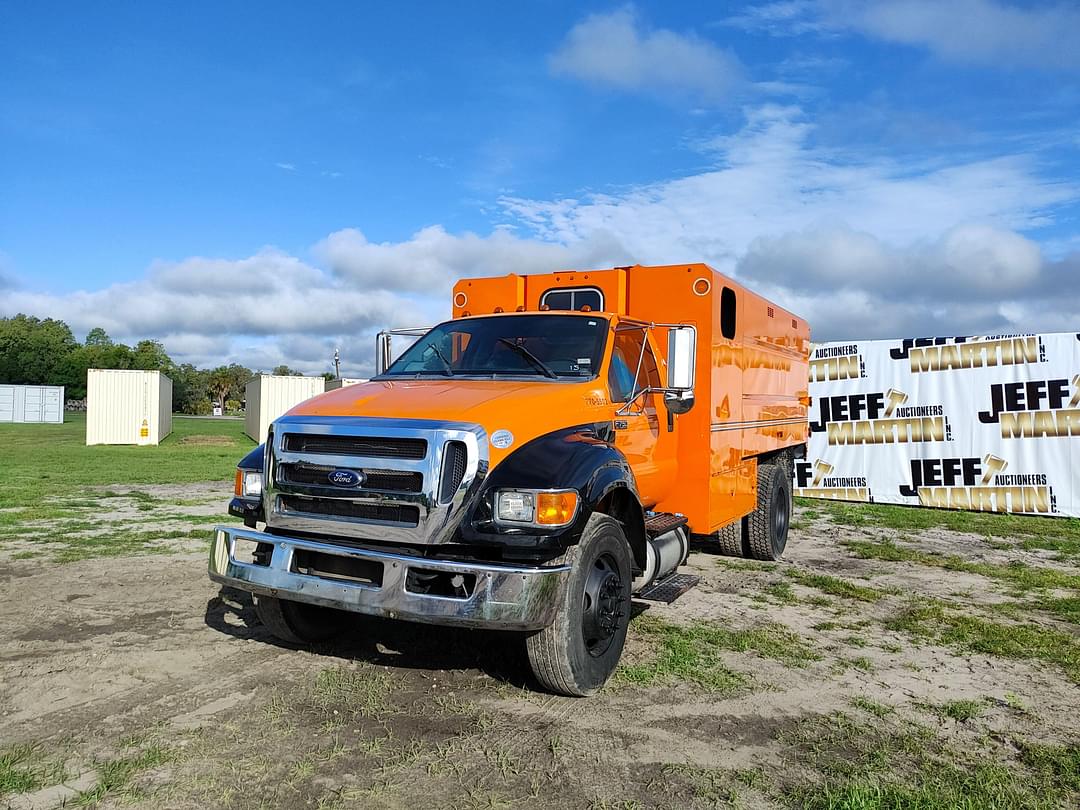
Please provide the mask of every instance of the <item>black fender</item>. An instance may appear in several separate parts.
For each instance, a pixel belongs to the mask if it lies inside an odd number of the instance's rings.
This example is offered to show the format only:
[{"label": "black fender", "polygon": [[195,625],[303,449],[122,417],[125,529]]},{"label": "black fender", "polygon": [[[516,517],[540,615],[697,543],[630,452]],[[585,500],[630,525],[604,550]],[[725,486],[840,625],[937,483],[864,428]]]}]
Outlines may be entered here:
[{"label": "black fender", "polygon": [[[255,501],[238,497],[232,497],[228,507],[228,514],[243,519],[247,527],[254,527],[256,523],[265,520],[263,512],[261,499]],[[237,465],[237,469],[264,471],[264,462],[265,444],[260,444],[246,455]]]},{"label": "black fender", "polygon": [[265,443],[261,443],[247,454],[243,458],[237,465],[238,468],[248,470],[264,470],[264,465]]},{"label": "black fender", "polygon": [[[593,512],[607,510],[617,501],[621,513],[612,515],[627,524],[627,535],[644,535],[644,517],[633,472],[626,458],[612,443],[611,423],[598,423],[561,429],[534,438],[512,453],[492,470],[471,503],[466,506],[467,512],[456,541],[468,544],[499,545],[509,557],[522,552],[557,554],[578,541]],[[570,525],[554,529],[542,529],[531,527],[509,527],[496,524],[493,518],[495,490],[516,488],[529,489],[577,489],[580,497],[578,512]]]}]

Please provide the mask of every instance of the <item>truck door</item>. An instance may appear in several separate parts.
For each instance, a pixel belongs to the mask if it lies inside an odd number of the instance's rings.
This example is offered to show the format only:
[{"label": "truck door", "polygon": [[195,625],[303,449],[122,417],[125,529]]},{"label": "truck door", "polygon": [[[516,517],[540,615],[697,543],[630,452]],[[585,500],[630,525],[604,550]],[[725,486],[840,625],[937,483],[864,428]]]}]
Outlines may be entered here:
[{"label": "truck door", "polygon": [[613,423],[615,427],[615,445],[625,456],[633,469],[643,506],[650,508],[667,496],[675,480],[677,457],[677,433],[668,430],[667,414],[661,393],[639,393],[646,387],[657,389],[663,384],[647,329],[641,326],[620,324],[616,329],[608,377],[609,394],[613,407]]}]

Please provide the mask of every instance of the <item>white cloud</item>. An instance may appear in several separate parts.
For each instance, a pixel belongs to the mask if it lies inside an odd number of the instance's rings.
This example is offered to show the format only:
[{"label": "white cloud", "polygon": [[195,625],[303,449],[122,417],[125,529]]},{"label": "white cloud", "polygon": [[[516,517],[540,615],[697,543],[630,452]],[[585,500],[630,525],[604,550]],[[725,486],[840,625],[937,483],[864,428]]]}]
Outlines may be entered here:
[{"label": "white cloud", "polygon": [[524,273],[549,271],[557,267],[585,267],[617,262],[629,255],[616,238],[600,229],[574,241],[573,245],[519,238],[501,227],[486,237],[470,233],[451,235],[440,226],[429,226],[417,232],[408,241],[375,243],[369,241],[360,230],[348,229],[335,232],[317,245],[314,251],[335,274],[352,283],[392,290],[422,292],[448,298],[454,279],[466,276],[500,275],[510,272]]},{"label": "white cloud", "polygon": [[745,128],[709,143],[717,167],[691,176],[632,189],[621,196],[597,195],[585,200],[569,199],[552,201],[511,198],[504,201],[509,210],[528,223],[545,239],[569,245],[599,230],[618,235],[630,254],[641,262],[703,257],[731,269],[753,239],[764,234],[782,234],[838,222],[896,244],[937,237],[947,229],[963,222],[984,222],[1004,229],[1029,229],[1046,223],[1051,206],[1078,197],[1078,186],[1042,180],[1029,158],[1011,156],[950,165],[895,163],[886,158],[861,158],[810,146],[813,127],[796,108],[766,107],[749,111]]},{"label": "white cloud", "polygon": [[590,15],[572,28],[559,48],[550,58],[549,63],[553,72],[625,91],[643,91],[656,94],[684,93],[706,100],[716,100],[726,96],[743,81],[741,64],[733,54],[691,33],[681,34],[670,30],[645,28],[632,8],[626,7],[609,13]]},{"label": "white cloud", "polygon": [[764,32],[778,36],[793,36],[806,33],[826,31],[827,27],[819,18],[818,13],[817,0],[781,0],[781,1],[748,6],[742,9],[739,13],[722,20],[721,24],[732,26],[751,32]]},{"label": "white cloud", "polygon": [[[385,326],[411,325],[431,317],[431,301],[413,299],[382,288],[347,285],[326,272],[275,250],[267,249],[242,260],[191,258],[178,263],[155,262],[142,279],[97,290],[55,295],[17,289],[0,299],[0,316],[23,312],[64,319],[78,335],[96,326],[102,327],[116,340],[129,342],[148,337],[160,339],[176,361],[210,366],[233,361],[260,368],[260,359],[244,356],[242,345],[258,345],[266,356],[312,371],[325,371],[327,362],[313,363],[315,355],[309,348],[299,352],[300,344],[286,342],[290,336],[309,335],[370,336]],[[356,361],[363,363],[372,352],[369,346]]]},{"label": "white cloud", "polygon": [[[995,300],[1037,300],[1046,270],[1038,245],[1016,231],[1032,231],[1052,221],[1055,206],[1080,198],[1080,186],[1042,178],[1031,160],[1020,155],[950,164],[900,164],[886,158],[839,155],[812,144],[813,127],[796,108],[769,106],[749,111],[745,128],[710,142],[717,168],[688,177],[637,188],[623,194],[551,201],[508,198],[504,204],[545,239],[569,245],[599,230],[618,235],[633,259],[645,263],[705,260],[809,317],[820,338],[877,337],[1004,328],[1011,324]],[[1037,330],[1050,321],[1032,307],[1024,311],[1030,320],[1012,327]]]},{"label": "white cloud", "polygon": [[278,168],[290,172],[294,172],[296,168],[295,164],[284,162],[276,162],[274,165]]},{"label": "white cloud", "polygon": [[372,242],[356,228],[334,232],[312,248],[312,262],[268,247],[242,260],[198,257],[152,265],[141,279],[96,290],[57,295],[16,287],[0,295],[0,316],[23,312],[65,319],[78,334],[101,325],[117,340],[158,337],[177,360],[209,366],[232,361],[267,370],[282,362],[311,374],[328,370],[334,347],[341,350],[346,374],[365,377],[371,370],[374,333],[385,326],[425,326],[448,316],[451,284],[457,277],[705,260],[809,319],[818,339],[833,339],[1072,329],[1080,306],[1080,252],[1060,261],[1047,261],[1034,237],[1062,205],[1080,200],[1079,184],[1044,177],[1032,159],[1013,155],[963,162],[898,163],[883,157],[834,152],[815,143],[813,126],[796,107],[767,106],[748,110],[742,128],[702,145],[713,166],[696,174],[612,193],[551,200],[505,198],[501,202],[505,224],[488,234],[453,234],[432,225],[399,242]]},{"label": "white cloud", "polygon": [[955,62],[988,65],[1017,65],[1050,68],[1080,68],[1080,8],[1076,4],[1050,3],[1023,6],[992,0],[879,0],[872,2],[845,0],[824,0],[826,15],[831,25],[847,27],[892,42],[925,47],[941,57]]},{"label": "white cloud", "polygon": [[850,31],[885,41],[928,49],[940,58],[960,64],[1068,69],[1080,68],[1080,8],[1075,3],[1045,2],[1031,4],[1007,3],[1000,0],[788,0],[751,6],[723,22],[750,31],[763,32],[778,36],[791,36],[810,33],[829,34]]}]

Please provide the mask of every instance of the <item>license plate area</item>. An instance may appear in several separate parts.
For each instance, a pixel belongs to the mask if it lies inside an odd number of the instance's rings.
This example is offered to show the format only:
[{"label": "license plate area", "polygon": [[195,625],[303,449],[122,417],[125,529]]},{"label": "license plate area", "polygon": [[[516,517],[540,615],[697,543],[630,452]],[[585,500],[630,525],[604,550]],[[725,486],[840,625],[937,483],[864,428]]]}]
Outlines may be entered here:
[{"label": "license plate area", "polygon": [[296,548],[293,554],[291,570],[296,573],[319,577],[323,579],[380,587],[383,583],[383,563],[367,559],[325,553],[308,549]]}]

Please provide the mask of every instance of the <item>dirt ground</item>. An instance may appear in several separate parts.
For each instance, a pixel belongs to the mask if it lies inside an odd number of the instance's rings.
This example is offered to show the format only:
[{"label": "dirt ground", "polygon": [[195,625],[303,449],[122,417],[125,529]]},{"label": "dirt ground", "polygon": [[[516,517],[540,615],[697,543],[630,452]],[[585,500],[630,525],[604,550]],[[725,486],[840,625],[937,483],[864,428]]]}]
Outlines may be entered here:
[{"label": "dirt ground", "polygon": [[[1054,580],[1033,590],[1009,572],[1029,567],[1070,578],[1080,574],[1075,560],[1004,539],[932,529],[915,534],[872,526],[845,526],[828,507],[798,507],[785,563],[753,563],[696,549],[687,566],[702,582],[672,605],[638,603],[622,671],[599,696],[585,700],[555,697],[535,691],[516,639],[358,618],[352,631],[335,644],[300,650],[277,643],[259,626],[249,595],[219,589],[206,578],[205,540],[182,534],[151,545],[152,552],[58,560],[29,554],[35,543],[26,533],[0,544],[0,721],[1,807],[34,808],[80,805],[171,807],[539,807],[582,808],[864,806],[833,801],[857,788],[873,796],[930,786],[939,797],[958,789],[1000,798],[1000,806],[1072,806],[1080,701],[1077,625],[1033,602],[1057,599],[1068,608],[1078,593]],[[110,498],[111,517],[146,533],[185,522],[208,535],[208,522],[229,497],[226,489],[211,485],[143,488]],[[1013,630],[1054,642],[1046,648],[1014,638]]]}]

